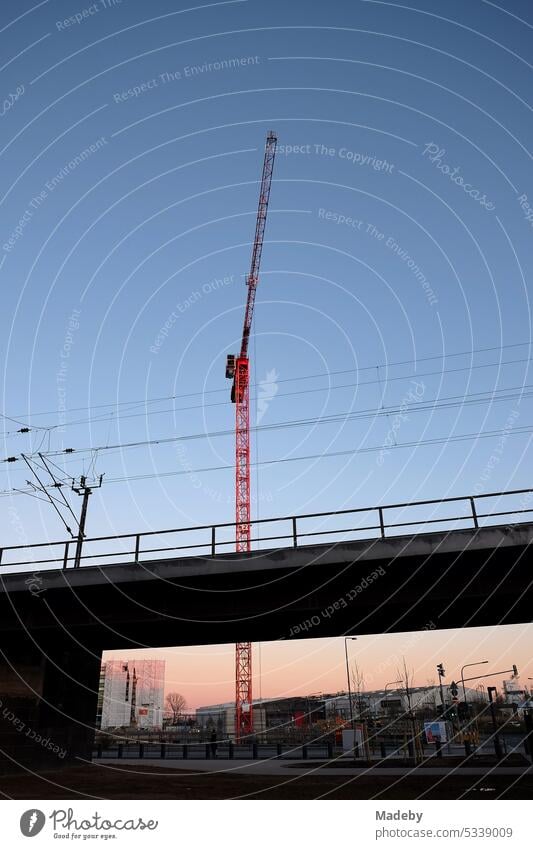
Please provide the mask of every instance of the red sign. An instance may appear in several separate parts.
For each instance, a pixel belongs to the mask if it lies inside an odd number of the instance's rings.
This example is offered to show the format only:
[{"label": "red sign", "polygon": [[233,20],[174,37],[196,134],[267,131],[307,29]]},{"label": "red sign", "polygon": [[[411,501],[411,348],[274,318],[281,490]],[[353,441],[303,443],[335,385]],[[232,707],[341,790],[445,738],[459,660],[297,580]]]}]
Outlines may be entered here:
[{"label": "red sign", "polygon": [[305,712],[300,710],[299,711],[295,711],[294,716],[295,726],[299,728],[299,727],[303,727],[305,724]]}]

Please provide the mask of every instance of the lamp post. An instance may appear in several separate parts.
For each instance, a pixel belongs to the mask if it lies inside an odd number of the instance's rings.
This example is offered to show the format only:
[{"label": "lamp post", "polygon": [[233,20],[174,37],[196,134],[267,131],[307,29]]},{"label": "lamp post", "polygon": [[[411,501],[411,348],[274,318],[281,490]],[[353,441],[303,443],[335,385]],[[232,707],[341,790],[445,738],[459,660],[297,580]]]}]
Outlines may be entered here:
[{"label": "lamp post", "polygon": [[466,697],[466,692],[464,680],[464,669],[475,666],[489,663],[488,659],[483,661],[465,664],[461,669],[461,676],[460,680],[462,685],[464,703],[466,704],[467,700]]},{"label": "lamp post", "polygon": [[353,744],[354,760],[355,758],[355,750],[356,734],[352,700],[351,679],[349,667],[348,650],[347,645],[348,641],[354,641],[358,639],[355,637],[344,637],[345,649],[345,655],[349,702],[350,718],[353,735]]},{"label": "lamp post", "polygon": [[398,680],[386,683],[384,691],[384,695],[385,707],[386,707],[387,692],[387,688],[392,685],[396,684],[400,684],[403,683],[403,679]]},{"label": "lamp post", "polygon": [[493,728],[495,753],[498,760],[501,760],[502,754],[495,711],[494,699],[495,699],[497,691],[497,687],[488,687],[487,689]]}]

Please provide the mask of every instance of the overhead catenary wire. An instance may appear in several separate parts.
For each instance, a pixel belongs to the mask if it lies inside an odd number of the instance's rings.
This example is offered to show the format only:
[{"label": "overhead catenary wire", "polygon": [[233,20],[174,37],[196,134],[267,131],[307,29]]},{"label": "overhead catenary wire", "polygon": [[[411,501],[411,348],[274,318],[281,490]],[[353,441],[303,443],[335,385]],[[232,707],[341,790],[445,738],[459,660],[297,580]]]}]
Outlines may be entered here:
[{"label": "overhead catenary wire", "polygon": [[64,525],[68,533],[72,536],[74,536],[71,529],[68,525],[63,516],[56,503],[57,499],[52,497],[48,491],[50,489],[60,487],[53,474],[47,469],[54,483],[48,486],[42,482],[35,468],[40,468],[36,462],[31,462],[29,458],[22,454],[21,457],[28,467],[30,471],[35,477],[39,484],[39,487],[37,487],[29,481],[27,481],[30,487],[44,494]]},{"label": "overhead catenary wire", "polygon": [[[533,423],[512,430],[506,429],[468,433],[407,442],[400,442],[394,445],[389,445],[385,448],[383,444],[365,447],[290,457],[274,458],[258,462],[261,467],[320,459],[326,459],[385,451],[391,451],[409,448],[423,448],[423,447],[499,437],[509,438],[513,436],[533,435]],[[234,471],[234,466],[229,464],[207,467],[180,469],[171,471],[146,473],[106,479],[108,483],[120,483],[187,475],[218,471]],[[9,497],[15,494],[26,494],[26,491],[11,489],[9,490],[0,490],[0,497]]]},{"label": "overhead catenary wire", "polygon": [[[349,369],[327,371],[286,378],[279,378],[276,383],[281,384],[361,372],[420,363],[509,349],[520,347],[530,347],[533,343],[522,342],[507,345],[482,348],[450,353],[444,352],[442,354]],[[119,401],[81,407],[74,407],[67,411],[62,410],[61,414],[108,408],[129,407],[133,408],[174,400],[224,393],[228,390],[220,388],[207,390],[119,402]],[[466,366],[458,369],[447,369],[431,372],[387,377],[387,382],[427,376],[437,376],[484,368],[504,366],[532,362],[532,357],[513,360],[501,361]],[[58,427],[58,425],[29,425],[18,420],[58,414],[58,409],[33,413],[29,412],[16,416],[0,415],[4,419],[19,424],[24,424],[24,428],[29,427],[34,430],[42,430],[47,431]],[[333,386],[325,388],[333,389],[376,384],[384,379],[380,380],[362,381],[337,387]],[[192,407],[173,408],[167,412],[223,405],[223,401],[210,405],[203,404]],[[61,423],[61,425],[87,423],[91,421],[108,421],[108,418],[94,418]],[[290,395],[311,392],[324,391],[324,388],[299,391],[295,393],[279,393],[277,397],[286,397]],[[22,429],[0,432],[2,436],[18,434]],[[255,383],[250,386],[256,387]]]},{"label": "overhead catenary wire", "polygon": [[[500,430],[488,432],[464,434],[403,443],[398,443],[393,446],[387,446],[387,452],[391,448],[398,449],[450,443],[503,436],[533,434],[533,424],[512,431]],[[297,462],[325,458],[337,457],[376,452],[384,450],[383,444],[364,448],[352,449],[286,458],[282,458],[260,461],[259,466],[265,466],[281,464],[287,462]],[[150,474],[139,476],[128,476],[122,479],[118,478],[109,479],[107,483],[118,483],[126,480],[130,481],[156,477],[173,476],[174,472]],[[178,474],[200,473],[206,471],[233,470],[233,465],[191,470],[177,470]]]},{"label": "overhead catenary wire", "polygon": [[[199,409],[204,410],[211,407],[226,406],[225,401],[181,407],[174,407],[163,410],[154,410],[117,416],[113,413],[108,416],[74,420],[70,422],[63,422],[59,425],[42,426],[38,429],[44,432],[43,438],[59,427],[74,426],[93,423],[104,423],[112,421],[119,423],[127,419],[170,413],[176,413]],[[406,375],[389,377],[388,382],[415,380],[420,378],[446,375],[503,365],[512,365],[527,362],[532,362],[533,358],[528,358],[498,363],[480,364],[476,366],[428,372],[423,372]],[[277,399],[281,398],[305,395],[321,392],[330,392],[343,389],[350,389],[377,384],[382,385],[382,380],[371,380],[337,385],[299,390],[292,392],[275,394]],[[0,434],[4,436],[16,435],[22,431],[8,431]],[[181,396],[169,396],[166,400],[170,400]],[[487,392],[500,390],[486,390]],[[250,400],[256,400],[255,396]]]},{"label": "overhead catenary wire", "polygon": [[[522,387],[511,387],[498,390],[434,399],[428,402],[417,402],[410,405],[398,405],[391,407],[372,408],[359,411],[348,410],[327,415],[254,426],[249,429],[255,432],[316,425],[340,423],[394,415],[401,413],[417,413],[466,407],[489,403],[498,403],[529,398],[533,396],[533,383]],[[76,448],[71,447],[45,452],[27,453],[26,456],[31,458],[35,456],[54,457],[121,450],[128,450],[140,447],[163,445],[178,442],[218,438],[233,435],[232,428],[210,432],[202,431],[178,436],[164,437],[105,445]],[[22,455],[5,458],[2,462],[12,463],[22,459]]]},{"label": "overhead catenary wire", "polygon": [[[64,485],[65,481],[61,481],[55,484],[58,488],[59,495],[64,505],[72,516],[76,524],[79,528],[79,523],[77,518],[65,496],[62,490],[62,485]],[[40,459],[54,482],[56,478],[50,466],[53,465],[61,471],[62,471],[57,465],[48,460],[40,452],[39,455]]]}]

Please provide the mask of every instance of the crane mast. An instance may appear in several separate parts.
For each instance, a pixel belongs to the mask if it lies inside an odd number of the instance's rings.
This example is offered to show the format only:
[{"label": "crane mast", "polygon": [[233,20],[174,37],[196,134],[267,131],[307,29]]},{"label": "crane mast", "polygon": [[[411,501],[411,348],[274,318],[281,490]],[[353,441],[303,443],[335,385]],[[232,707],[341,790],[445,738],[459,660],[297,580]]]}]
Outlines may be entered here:
[{"label": "crane mast", "polygon": [[[226,369],[226,377],[233,380],[230,400],[236,404],[236,501],[236,552],[250,552],[250,426],[249,403],[249,369],[248,346],[252,323],[268,207],[277,140],[275,133],[269,131],[266,141],[263,167],[250,272],[246,279],[247,296],[240,353],[237,357],[228,354]],[[250,642],[238,642],[236,646],[236,685],[235,736],[237,741],[253,732],[252,685],[252,646]]]}]

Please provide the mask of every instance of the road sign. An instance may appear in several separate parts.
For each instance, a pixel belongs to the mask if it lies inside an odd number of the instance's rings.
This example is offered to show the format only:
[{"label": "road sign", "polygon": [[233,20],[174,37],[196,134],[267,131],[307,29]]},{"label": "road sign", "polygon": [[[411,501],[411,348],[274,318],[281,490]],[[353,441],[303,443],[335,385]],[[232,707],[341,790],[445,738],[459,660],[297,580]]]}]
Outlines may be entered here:
[{"label": "road sign", "polygon": [[449,688],[450,692],[454,698],[458,695],[458,687],[455,681],[452,681]]}]

